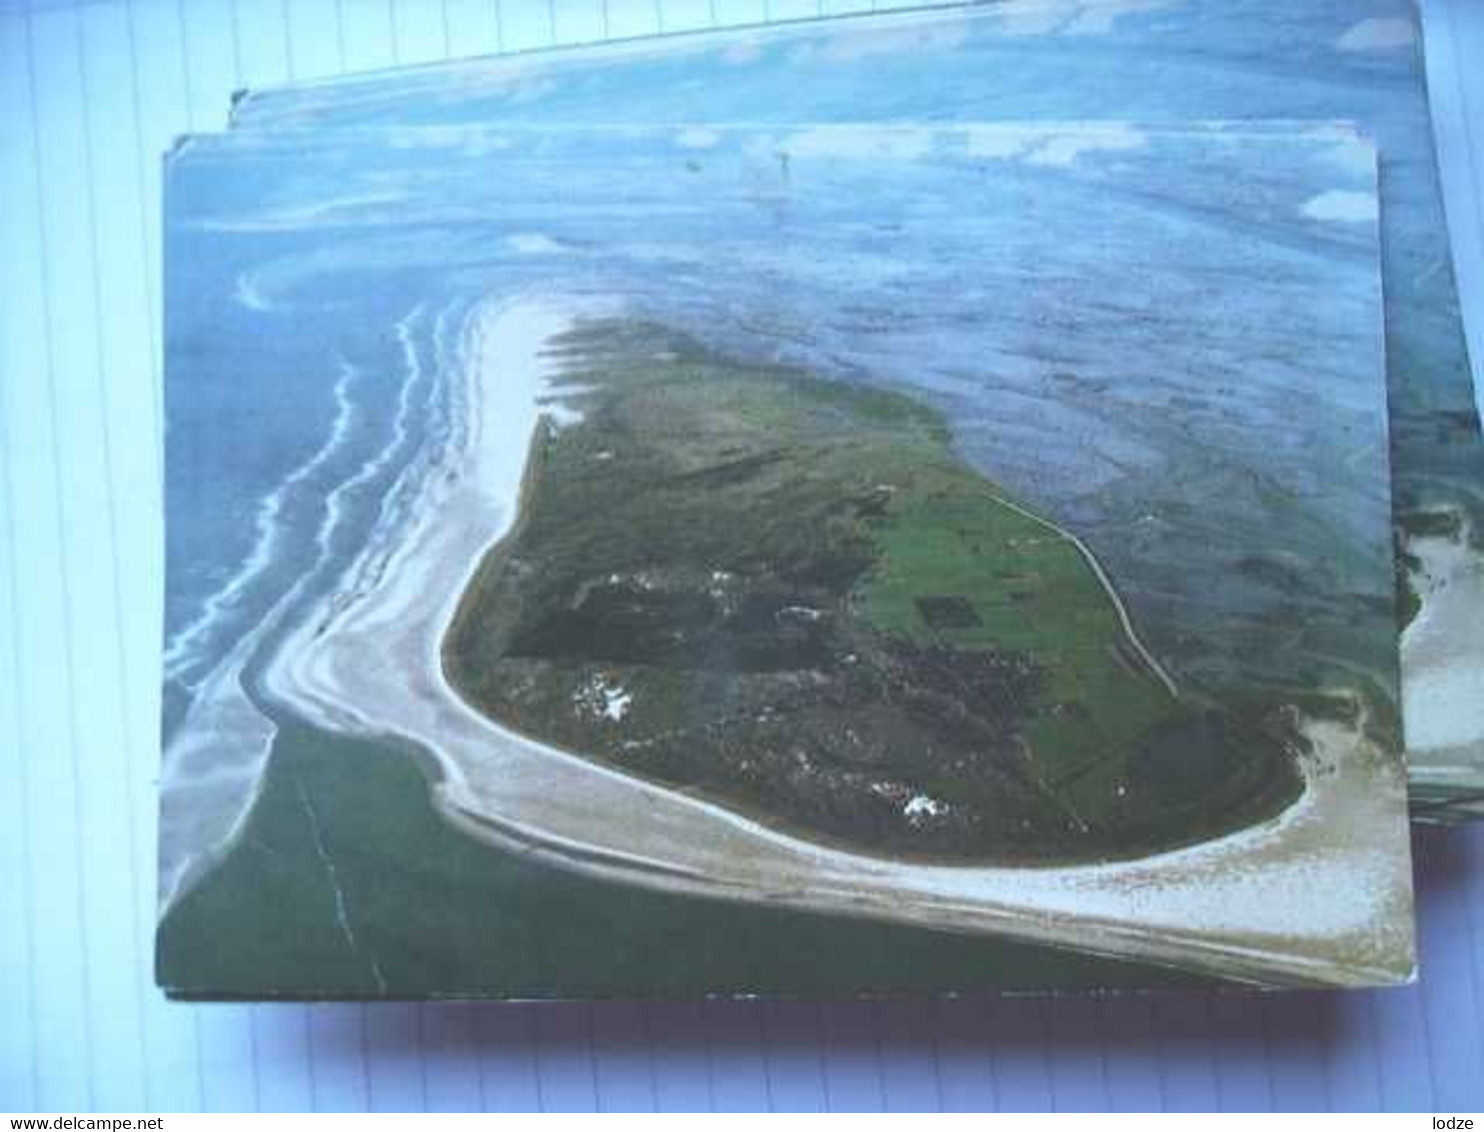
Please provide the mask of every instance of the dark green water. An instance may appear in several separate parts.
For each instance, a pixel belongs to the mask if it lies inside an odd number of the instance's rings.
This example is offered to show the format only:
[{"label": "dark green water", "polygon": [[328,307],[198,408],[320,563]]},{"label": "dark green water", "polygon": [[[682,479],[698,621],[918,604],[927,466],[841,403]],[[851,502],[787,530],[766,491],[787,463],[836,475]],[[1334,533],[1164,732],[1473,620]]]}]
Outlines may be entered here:
[{"label": "dark green water", "polygon": [[965,990],[1169,985],[1196,980],[1171,971],[999,940],[659,893],[573,874],[483,845],[449,826],[431,807],[426,770],[412,751],[334,737],[303,727],[284,727],[276,743],[260,796],[240,836],[220,862],[174,905],[160,926],[157,941],[157,978],[173,995],[193,997],[692,997],[711,994],[757,994],[811,997],[937,993]]}]

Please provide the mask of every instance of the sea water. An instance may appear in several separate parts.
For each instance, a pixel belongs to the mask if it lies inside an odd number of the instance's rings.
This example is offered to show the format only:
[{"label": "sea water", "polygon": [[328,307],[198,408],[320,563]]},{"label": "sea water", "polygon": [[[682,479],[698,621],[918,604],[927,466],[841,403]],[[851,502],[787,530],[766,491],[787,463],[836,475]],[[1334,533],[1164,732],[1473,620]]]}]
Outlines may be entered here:
[{"label": "sea water", "polygon": [[[462,327],[474,305],[493,296],[535,292],[610,300],[739,358],[911,391],[944,412],[961,454],[1010,495],[1079,535],[1105,564],[1149,644],[1179,679],[1228,701],[1342,687],[1394,710],[1394,643],[1374,170],[1369,148],[1344,129],[1159,131],[1124,122],[1110,127],[520,131],[335,131],[193,140],[171,162],[168,223],[166,765],[204,695],[240,694],[271,720],[254,674],[368,546],[390,540],[450,433]],[[267,751],[264,736],[204,748],[180,779],[253,778]]]}]

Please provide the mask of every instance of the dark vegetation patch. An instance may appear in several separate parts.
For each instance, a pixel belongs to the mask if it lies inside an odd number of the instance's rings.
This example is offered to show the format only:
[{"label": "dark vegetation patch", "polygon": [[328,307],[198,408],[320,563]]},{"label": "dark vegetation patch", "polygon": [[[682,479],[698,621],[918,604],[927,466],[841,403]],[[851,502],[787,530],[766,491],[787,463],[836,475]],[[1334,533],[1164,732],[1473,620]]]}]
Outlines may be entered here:
[{"label": "dark vegetation patch", "polygon": [[1402,537],[1396,539],[1394,563],[1399,626],[1404,629],[1421,613],[1422,600],[1412,580],[1422,568],[1421,560],[1407,547],[1408,540],[1416,538],[1441,538],[1460,541],[1464,536],[1465,526],[1461,512],[1451,507],[1431,508],[1414,507],[1399,511],[1395,523]]},{"label": "dark vegetation patch", "polygon": [[[922,620],[929,629],[954,629],[975,628],[982,625],[982,620],[970,602],[965,598],[957,596],[929,595],[917,597],[915,603]],[[1012,599],[1024,596],[1011,592]]]},{"label": "dark vegetation patch", "polygon": [[1438,537],[1457,540],[1462,536],[1463,522],[1461,514],[1454,509],[1441,509],[1437,510],[1412,510],[1400,516],[1398,522],[1404,532],[1410,537]]}]

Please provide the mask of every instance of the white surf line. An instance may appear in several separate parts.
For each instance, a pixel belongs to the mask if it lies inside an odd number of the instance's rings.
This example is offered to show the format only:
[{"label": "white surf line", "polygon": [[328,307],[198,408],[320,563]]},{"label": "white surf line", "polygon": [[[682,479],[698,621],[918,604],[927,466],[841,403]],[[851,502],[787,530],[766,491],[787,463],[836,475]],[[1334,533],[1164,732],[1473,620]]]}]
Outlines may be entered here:
[{"label": "white surf line", "polygon": [[[413,391],[423,383],[424,372],[410,328],[422,309],[419,305],[395,326],[403,353],[405,373],[390,441],[354,475],[326,495],[322,520],[316,534],[316,560],[200,682],[184,721],[163,753],[160,787],[160,908],[165,911],[186,887],[197,866],[235,840],[261,786],[261,773],[278,730],[274,722],[261,712],[243,685],[243,671],[268,634],[277,628],[285,612],[318,576],[331,555],[333,537],[342,519],[344,497],[380,475],[407,441]],[[342,443],[350,422],[336,419],[334,443]]]},{"label": "white surf line", "polygon": [[1083,558],[1113,604],[1126,635],[1147,665],[1165,687],[1172,698],[1179,699],[1180,693],[1174,680],[1143,642],[1137,631],[1121,596],[1095,554],[1078,536],[997,493],[990,492],[991,497],[1011,510],[1051,531],[1071,544]]},{"label": "white surf line", "polygon": [[361,372],[342,358],[339,362],[339,376],[333,388],[336,412],[329,435],[319,447],[284,479],[259,505],[254,522],[257,538],[247,558],[222,588],[209,596],[196,618],[176,634],[166,647],[163,656],[166,679],[177,678],[198,660],[198,650],[215,630],[221,619],[272,563],[281,535],[280,519],[288,492],[308,480],[338,452],[348,434],[354,408],[349,396],[349,386]]},{"label": "white surf line", "polygon": [[[436,463],[438,458],[419,455],[411,458],[382,497],[366,541],[368,546],[357,555],[335,583],[337,601],[361,592],[371,580],[378,578],[386,556],[374,550],[388,543],[389,534],[410,507],[415,506],[419,480],[426,474],[425,464]],[[434,379],[427,384],[425,428],[435,431],[439,424],[438,396],[446,374],[455,368],[446,345],[449,308],[444,308],[436,317],[433,330],[434,360]],[[405,436],[405,422],[409,419],[412,392],[417,383],[409,382],[403,385],[394,433],[399,443]],[[415,356],[408,354],[409,373],[417,363]],[[404,341],[404,350],[412,350],[410,342]]]},{"label": "white surf line", "polygon": [[[326,497],[326,516],[317,533],[315,540],[320,554],[309,574],[317,572],[325,563],[331,550],[331,541],[342,517],[343,499],[382,474],[407,441],[413,391],[423,384],[424,369],[413,340],[409,317],[396,324],[396,334],[403,353],[405,376],[400,390],[397,410],[393,420],[392,437],[373,459],[365,463],[357,473],[333,489]],[[441,313],[435,323],[434,338],[442,317]]]},{"label": "white surf line", "polygon": [[431,752],[443,773],[433,790],[434,805],[468,832],[504,849],[519,848],[565,867],[647,887],[1033,941],[1266,982],[1346,984],[1405,980],[1412,971],[1409,860],[1399,759],[1374,747],[1355,726],[1316,719],[1303,724],[1315,752],[1302,763],[1307,787],[1295,803],[1268,821],[1204,843],[1131,861],[1041,867],[925,864],[841,850],[776,830],[718,804],[642,780],[508,730],[460,699],[441,668],[443,636],[486,552],[510,530],[541,403],[558,364],[542,351],[583,312],[543,299],[488,303],[471,321],[464,356],[467,434],[433,475],[378,584],[288,635],[263,675],[277,700],[320,727],[370,737],[402,736]]},{"label": "white surf line", "polygon": [[[258,536],[251,553],[227,584],[207,599],[200,614],[168,643],[163,656],[166,679],[178,678],[198,661],[197,651],[216,628],[221,619],[272,563],[282,533],[281,518],[287,492],[308,481],[337,453],[347,438],[354,407],[348,396],[350,385],[362,371],[341,357],[338,363],[341,374],[332,390],[337,409],[330,434],[320,448],[290,474],[261,504],[254,521]],[[397,426],[399,440],[404,433],[408,390],[419,381],[422,367],[410,338],[412,324],[422,315],[423,305],[419,304],[394,325],[410,378],[404,384]]]}]

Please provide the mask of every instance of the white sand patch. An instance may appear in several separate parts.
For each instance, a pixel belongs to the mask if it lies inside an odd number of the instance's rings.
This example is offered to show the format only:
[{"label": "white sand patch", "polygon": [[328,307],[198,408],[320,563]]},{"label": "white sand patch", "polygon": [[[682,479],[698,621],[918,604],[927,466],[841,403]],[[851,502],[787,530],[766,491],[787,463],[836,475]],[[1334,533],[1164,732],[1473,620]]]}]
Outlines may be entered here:
[{"label": "white sand patch", "polygon": [[1457,538],[1430,536],[1408,539],[1407,550],[1422,564],[1411,580],[1421,600],[1421,609],[1402,635],[1403,705],[1408,754],[1413,774],[1419,782],[1466,785],[1484,780],[1484,662],[1480,662],[1475,645],[1484,639],[1484,557],[1471,547],[1466,525]]},{"label": "white sand patch", "polygon": [[605,701],[603,712],[605,718],[615,722],[620,721],[626,716],[633,698],[632,694],[620,688],[605,689]]},{"label": "white sand patch", "polygon": [[595,676],[573,694],[574,707],[579,714],[586,714],[613,722],[620,722],[626,717],[633,702],[633,695],[621,685],[600,674]]},{"label": "white sand patch", "polygon": [[798,605],[789,605],[779,609],[776,616],[780,619],[790,619],[812,623],[820,620],[823,616],[822,611],[813,607]]},{"label": "white sand patch", "polygon": [[1416,26],[1411,19],[1404,17],[1377,17],[1362,20],[1347,30],[1336,43],[1341,51],[1362,52],[1386,50],[1406,47],[1415,43],[1417,38]]},{"label": "white sand patch", "polygon": [[1303,206],[1302,211],[1305,216],[1315,220],[1360,223],[1374,223],[1379,217],[1379,206],[1376,194],[1349,190],[1328,190],[1308,200]]},{"label": "white sand patch", "polygon": [[945,809],[942,803],[924,794],[918,794],[909,799],[903,808],[904,815],[915,824],[941,815]]},{"label": "white sand patch", "polygon": [[1409,857],[1402,811],[1405,783],[1396,758],[1371,746],[1360,729],[1322,721],[1305,725],[1316,752],[1306,767],[1307,788],[1298,802],[1270,821],[1204,844],[1132,861],[1064,867],[952,866],[880,858],[823,846],[767,827],[720,806],[630,777],[501,727],[465,703],[444,678],[440,646],[454,610],[484,552],[509,530],[544,383],[558,365],[543,347],[582,313],[550,300],[490,303],[470,325],[466,345],[465,431],[448,454],[446,472],[427,478],[425,493],[379,584],[330,605],[318,636],[307,624],[281,651],[264,680],[276,699],[324,727],[371,736],[402,735],[431,750],[445,771],[434,800],[449,819],[472,835],[570,869],[656,888],[1018,938],[1197,968],[1255,981],[1345,984],[1406,979],[1412,972]]}]

